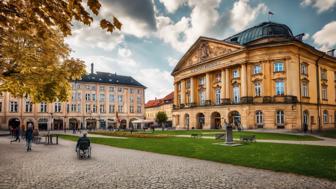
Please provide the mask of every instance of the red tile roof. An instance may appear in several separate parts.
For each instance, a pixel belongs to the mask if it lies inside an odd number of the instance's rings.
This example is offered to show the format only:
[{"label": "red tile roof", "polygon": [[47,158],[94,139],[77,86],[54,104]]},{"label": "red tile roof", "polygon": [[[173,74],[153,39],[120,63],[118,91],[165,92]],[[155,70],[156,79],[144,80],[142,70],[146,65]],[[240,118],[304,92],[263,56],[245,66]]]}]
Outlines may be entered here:
[{"label": "red tile roof", "polygon": [[166,103],[172,103],[174,96],[174,92],[172,92],[170,93],[163,98],[161,99],[150,100],[145,104],[145,108],[148,108],[160,106]]}]

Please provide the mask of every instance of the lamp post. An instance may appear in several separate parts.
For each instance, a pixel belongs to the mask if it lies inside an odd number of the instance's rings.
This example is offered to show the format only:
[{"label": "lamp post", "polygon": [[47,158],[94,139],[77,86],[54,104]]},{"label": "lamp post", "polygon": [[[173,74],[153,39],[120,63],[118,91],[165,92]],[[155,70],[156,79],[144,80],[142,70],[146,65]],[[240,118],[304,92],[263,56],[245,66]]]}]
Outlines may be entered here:
[{"label": "lamp post", "polygon": [[54,113],[50,112],[51,120],[51,126],[50,130],[53,130],[53,114]]}]

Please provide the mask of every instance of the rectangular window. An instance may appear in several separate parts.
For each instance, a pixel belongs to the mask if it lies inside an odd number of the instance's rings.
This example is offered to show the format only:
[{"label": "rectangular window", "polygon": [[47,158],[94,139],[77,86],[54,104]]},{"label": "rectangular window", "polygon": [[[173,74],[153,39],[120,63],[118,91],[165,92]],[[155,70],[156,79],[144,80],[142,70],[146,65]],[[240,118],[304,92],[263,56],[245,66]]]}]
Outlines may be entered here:
[{"label": "rectangular window", "polygon": [[263,123],[263,115],[261,111],[257,111],[256,114],[256,124],[258,125],[262,125]]},{"label": "rectangular window", "polygon": [[323,80],[327,80],[327,70],[323,69],[321,69],[321,79]]},{"label": "rectangular window", "polygon": [[130,113],[134,113],[134,106],[130,106]]},{"label": "rectangular window", "polygon": [[308,93],[308,83],[307,82],[303,82],[302,84],[301,91],[303,97],[308,97],[309,96]]},{"label": "rectangular window", "polygon": [[308,75],[308,65],[304,63],[303,62],[300,66],[300,71],[302,75]]},{"label": "rectangular window", "polygon": [[215,92],[216,96],[215,101],[216,105],[219,105],[221,102],[221,89],[219,88],[217,88]]},{"label": "rectangular window", "polygon": [[91,90],[95,90],[94,91],[96,90],[96,86],[94,84],[92,87],[91,85]]},{"label": "rectangular window", "polygon": [[47,104],[44,102],[43,101],[40,105],[40,112],[45,112],[43,113],[47,112]]},{"label": "rectangular window", "polygon": [[114,113],[115,111],[115,106],[112,104],[110,104],[109,107],[109,113]]},{"label": "rectangular window", "polygon": [[74,90],[72,93],[72,101],[75,101],[76,99],[76,92]]},{"label": "rectangular window", "polygon": [[284,81],[276,81],[276,95],[284,95]]},{"label": "rectangular window", "polygon": [[105,100],[105,94],[100,94],[100,102],[104,102]]},{"label": "rectangular window", "polygon": [[98,112],[97,111],[97,105],[95,104],[93,104],[92,111],[94,113]]},{"label": "rectangular window", "polygon": [[25,112],[29,113],[32,112],[32,106],[33,106],[32,102],[28,101],[26,101],[25,104]]},{"label": "rectangular window", "polygon": [[141,104],[142,100],[141,101],[141,96],[139,94],[137,97],[137,104]]},{"label": "rectangular window", "polygon": [[120,86],[118,89],[118,92],[122,92],[123,90]]},{"label": "rectangular window", "polygon": [[89,90],[90,90],[90,85],[86,85],[86,89]]},{"label": "rectangular window", "polygon": [[80,102],[81,98],[81,93],[79,91],[77,94],[77,98]]},{"label": "rectangular window", "polygon": [[114,95],[113,94],[109,94],[109,101],[110,103],[114,103]]},{"label": "rectangular window", "polygon": [[255,65],[253,70],[253,74],[260,74],[261,72],[261,65]]},{"label": "rectangular window", "polygon": [[234,69],[233,72],[233,78],[238,78],[239,76],[239,74],[238,69]]},{"label": "rectangular window", "polygon": [[77,108],[76,104],[71,104],[71,112],[76,112],[76,108],[77,110],[76,106]]},{"label": "rectangular window", "polygon": [[91,99],[90,94],[86,94],[85,97],[86,102],[87,101],[90,101]]},{"label": "rectangular window", "polygon": [[130,94],[134,94],[134,89],[130,89]]},{"label": "rectangular window", "polygon": [[104,91],[105,89],[105,87],[104,86],[100,86],[99,89],[100,91]]},{"label": "rectangular window", "polygon": [[132,96],[130,96],[130,103],[133,104],[134,102],[134,97]]},{"label": "rectangular window", "polygon": [[70,105],[68,103],[66,106],[67,113],[71,112],[70,111]]},{"label": "rectangular window", "polygon": [[327,86],[322,86],[322,98],[323,100],[327,100],[328,99],[327,90]]},{"label": "rectangular window", "polygon": [[114,87],[112,86],[110,86],[109,89],[110,92],[114,92]]},{"label": "rectangular window", "polygon": [[199,94],[200,105],[205,105],[205,90],[201,90],[200,89]]},{"label": "rectangular window", "polygon": [[276,124],[279,125],[284,125],[284,111],[280,110],[276,112]]},{"label": "rectangular window", "polygon": [[139,105],[137,107],[137,113],[141,113],[142,111],[142,107],[143,106]]},{"label": "rectangular window", "polygon": [[257,97],[261,96],[261,86],[260,82],[255,82],[255,96]]},{"label": "rectangular window", "polygon": [[190,89],[191,85],[191,80],[189,78],[186,82],[186,89]]},{"label": "rectangular window", "polygon": [[55,102],[54,107],[54,112],[61,112],[61,103],[59,102]]},{"label": "rectangular window", "polygon": [[178,85],[178,91],[181,91],[181,82],[179,82]]},{"label": "rectangular window", "polygon": [[96,94],[92,94],[92,101],[96,101]]},{"label": "rectangular window", "polygon": [[123,103],[123,96],[122,95],[118,95],[118,103],[121,104]]},{"label": "rectangular window", "polygon": [[121,113],[123,112],[123,105],[118,105],[118,112]]},{"label": "rectangular window", "polygon": [[204,86],[205,84],[205,77],[201,77],[198,79],[199,85],[200,86]]},{"label": "rectangular window", "polygon": [[100,113],[105,113],[105,108],[104,104],[100,104]]},{"label": "rectangular window", "polygon": [[140,89],[138,89],[137,92],[139,94],[141,94],[142,93]]},{"label": "rectangular window", "polygon": [[90,113],[91,111],[91,105],[90,104],[86,104],[86,113]]},{"label": "rectangular window", "polygon": [[77,112],[79,112],[80,114],[81,110],[81,104],[77,104]]},{"label": "rectangular window", "polygon": [[235,85],[233,88],[233,97],[234,95],[233,102],[235,103],[239,103],[240,101],[240,90],[238,85]]},{"label": "rectangular window", "polygon": [[282,62],[277,62],[275,63],[274,64],[274,72],[283,72],[284,70],[284,63]]}]

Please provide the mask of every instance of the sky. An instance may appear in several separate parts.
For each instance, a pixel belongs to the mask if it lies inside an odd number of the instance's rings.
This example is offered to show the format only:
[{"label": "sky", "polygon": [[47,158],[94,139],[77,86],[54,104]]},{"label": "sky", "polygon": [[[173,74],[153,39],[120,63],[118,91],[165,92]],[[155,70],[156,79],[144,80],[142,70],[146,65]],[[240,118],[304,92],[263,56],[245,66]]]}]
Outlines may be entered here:
[{"label": "sky", "polygon": [[[336,0],[217,0],[100,0],[102,6],[99,14],[90,27],[74,22],[72,35],[65,39],[72,50],[72,56],[84,60],[87,66],[88,73],[92,62],[96,71],[108,72],[131,76],[146,86],[146,101],[156,98],[161,98],[173,91],[173,79],[171,73],[175,65],[192,44],[201,36],[211,37],[221,40],[243,30],[268,20],[268,11],[275,13],[270,17],[271,21],[286,24],[292,29],[294,35],[305,33],[304,42],[309,44],[320,50],[325,51],[336,48]],[[99,18],[111,19],[115,15],[123,24],[121,31],[116,31],[111,34],[101,29],[98,22]]]}]

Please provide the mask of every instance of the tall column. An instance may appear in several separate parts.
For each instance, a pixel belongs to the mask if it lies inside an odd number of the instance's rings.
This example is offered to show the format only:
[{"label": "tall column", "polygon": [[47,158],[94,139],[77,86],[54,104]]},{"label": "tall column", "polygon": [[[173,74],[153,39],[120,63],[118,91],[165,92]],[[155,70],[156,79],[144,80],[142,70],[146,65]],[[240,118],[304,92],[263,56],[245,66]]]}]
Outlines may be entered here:
[{"label": "tall column", "polygon": [[210,100],[211,99],[210,92],[211,88],[210,73],[206,73],[206,100]]},{"label": "tall column", "polygon": [[181,83],[181,104],[185,104],[186,100],[185,102],[186,91],[185,82],[186,84],[185,80],[182,80]]},{"label": "tall column", "polygon": [[195,84],[194,79],[192,76],[190,79],[190,86],[191,84],[190,89],[190,103],[195,103]]},{"label": "tall column", "polygon": [[177,103],[178,101],[178,87],[176,82],[174,85],[174,105],[175,105],[179,104]]},{"label": "tall column", "polygon": [[226,82],[225,77],[225,71],[223,70],[221,70],[221,98],[225,98],[225,90],[226,92],[225,87],[225,80]]},{"label": "tall column", "polygon": [[242,63],[241,70],[241,93],[242,91],[241,95],[242,94],[241,96],[243,97],[247,96],[247,86],[246,88],[247,80],[246,66],[245,62],[243,65]]},{"label": "tall column", "polygon": [[230,98],[230,85],[229,74],[229,70],[227,67],[225,70],[225,98],[228,98],[226,99]]}]

